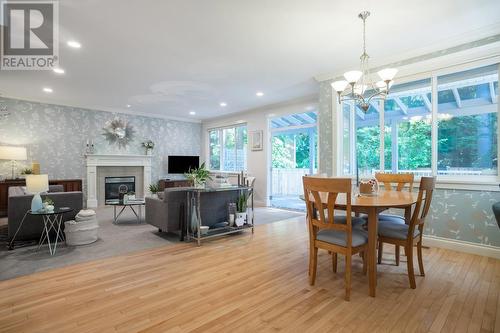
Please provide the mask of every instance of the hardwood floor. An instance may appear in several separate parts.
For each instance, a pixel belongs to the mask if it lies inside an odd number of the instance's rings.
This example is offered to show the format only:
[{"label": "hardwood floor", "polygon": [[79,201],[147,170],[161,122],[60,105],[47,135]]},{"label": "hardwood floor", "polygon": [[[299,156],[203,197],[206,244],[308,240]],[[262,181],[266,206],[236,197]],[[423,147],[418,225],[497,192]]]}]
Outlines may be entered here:
[{"label": "hardwood floor", "polygon": [[417,290],[409,289],[404,256],[399,267],[394,266],[394,256],[384,252],[383,264],[378,267],[377,298],[368,297],[368,278],[362,274],[362,262],[358,256],[353,257],[353,274],[351,302],[344,301],[344,260],[339,258],[338,274],[332,273],[331,258],[326,251],[319,251],[317,280],[314,288],[308,285],[308,237],[304,218],[257,226],[254,237],[248,233],[206,242],[199,249],[192,244],[183,244],[71,266],[0,282],[0,332],[269,332],[274,331],[301,332],[320,332],[331,331],[354,332],[422,331],[439,332],[500,332],[500,261],[488,258],[439,249],[424,249],[425,277],[416,276]]}]

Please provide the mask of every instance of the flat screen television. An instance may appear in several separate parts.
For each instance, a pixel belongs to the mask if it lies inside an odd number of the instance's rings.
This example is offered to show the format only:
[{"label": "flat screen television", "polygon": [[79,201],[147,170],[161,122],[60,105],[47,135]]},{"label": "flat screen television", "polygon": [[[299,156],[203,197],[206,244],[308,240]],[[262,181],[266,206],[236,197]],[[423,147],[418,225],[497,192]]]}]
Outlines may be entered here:
[{"label": "flat screen television", "polygon": [[191,169],[198,168],[199,166],[199,156],[168,156],[168,174],[182,174],[187,172]]}]

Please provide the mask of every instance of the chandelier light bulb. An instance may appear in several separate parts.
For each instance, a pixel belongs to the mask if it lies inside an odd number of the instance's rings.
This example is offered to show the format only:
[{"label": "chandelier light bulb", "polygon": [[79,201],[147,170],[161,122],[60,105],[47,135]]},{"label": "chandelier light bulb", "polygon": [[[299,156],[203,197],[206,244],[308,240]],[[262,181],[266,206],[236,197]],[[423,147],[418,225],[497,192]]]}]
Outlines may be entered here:
[{"label": "chandelier light bulb", "polygon": [[398,71],[396,68],[388,68],[378,71],[378,74],[383,81],[390,81],[394,78]]},{"label": "chandelier light bulb", "polygon": [[381,80],[376,82],[376,87],[381,91],[386,91],[388,87],[390,89],[392,87],[393,81],[390,81],[388,85],[387,84],[386,82]]},{"label": "chandelier light bulb", "polygon": [[349,71],[345,73],[344,74],[345,79],[349,82],[347,83],[353,84],[357,82],[361,77],[363,73],[360,71],[355,70],[353,71]]},{"label": "chandelier light bulb", "polygon": [[332,88],[338,93],[339,93],[343,92],[349,83],[347,81],[343,80],[339,81],[336,81],[331,84]]}]

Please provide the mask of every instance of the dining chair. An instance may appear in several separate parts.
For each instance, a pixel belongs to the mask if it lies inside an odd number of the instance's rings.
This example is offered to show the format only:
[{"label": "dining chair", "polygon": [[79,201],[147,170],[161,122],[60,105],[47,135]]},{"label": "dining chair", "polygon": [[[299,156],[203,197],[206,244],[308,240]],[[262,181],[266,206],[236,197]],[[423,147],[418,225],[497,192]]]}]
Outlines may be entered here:
[{"label": "dining chair", "polygon": [[[386,191],[402,191],[406,189],[411,193],[413,189],[414,179],[414,174],[412,173],[397,174],[391,173],[379,173],[375,173],[375,177],[378,182],[383,184]],[[393,214],[379,214],[379,221],[390,221],[396,223],[408,223],[411,215],[411,209],[405,210],[405,215],[404,220],[401,216]],[[395,249],[396,266],[399,266],[400,260],[400,247],[396,244]],[[379,258],[381,255],[379,253]]]},{"label": "dining chair", "polygon": [[[345,256],[345,298],[348,302],[350,298],[351,286],[351,267],[352,255],[358,253],[362,253],[363,261],[363,272],[365,275],[367,269],[366,265],[368,249],[368,234],[361,228],[353,227],[353,221],[361,218],[353,217],[351,211],[351,178],[328,178],[310,177],[304,176],[303,180],[304,196],[306,203],[309,232],[310,251],[309,266],[309,279],[310,285],[314,285],[316,277],[318,249],[323,249],[331,252],[332,256],[333,271],[337,273],[337,254],[341,254]],[[335,204],[339,195],[346,195],[346,215],[335,215]]]},{"label": "dining chair", "polygon": [[435,177],[422,177],[420,183],[418,196],[412,216],[410,220],[409,224],[401,223],[397,223],[390,221],[379,221],[378,228],[378,240],[379,244],[378,255],[378,262],[381,263],[383,247],[383,243],[388,243],[404,247],[407,258],[407,266],[410,285],[412,289],[416,288],[415,278],[413,264],[413,250],[416,245],[420,275],[425,277],[422,255],[422,239],[424,228],[424,224],[431,204],[435,183]]}]

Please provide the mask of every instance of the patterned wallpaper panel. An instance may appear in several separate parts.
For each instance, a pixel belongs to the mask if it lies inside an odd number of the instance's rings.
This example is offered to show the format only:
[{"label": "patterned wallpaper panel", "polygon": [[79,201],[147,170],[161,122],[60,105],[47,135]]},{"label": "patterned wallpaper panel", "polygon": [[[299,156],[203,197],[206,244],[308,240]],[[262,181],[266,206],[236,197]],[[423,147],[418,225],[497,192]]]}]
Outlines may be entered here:
[{"label": "patterned wallpaper panel", "polygon": [[439,189],[434,192],[433,199],[428,218],[427,217],[425,228],[425,234],[447,238],[500,247],[500,229],[497,224],[492,209],[493,204],[500,201],[500,192],[455,190],[449,189]]},{"label": "patterned wallpaper panel", "polygon": [[[201,151],[201,124],[107,112],[11,99],[0,98],[0,104],[6,105],[10,115],[4,119],[0,119],[0,145],[14,145],[25,146],[28,150],[29,160],[37,160],[41,165],[41,173],[48,173],[50,178],[54,179],[85,178],[85,161],[84,156],[86,140],[94,140],[97,153],[128,154],[145,154],[145,150],[141,147],[141,143],[146,140],[151,139],[156,145],[153,151],[152,179],[156,180],[167,172],[167,155],[199,155]],[[102,135],[102,129],[107,121],[116,117],[125,120],[131,124],[135,130],[135,140],[125,149],[120,149],[115,145],[109,145]],[[10,175],[10,162],[0,161],[0,174],[4,176]]]},{"label": "patterned wallpaper panel", "polygon": [[332,89],[329,82],[320,82],[320,89],[318,109],[318,124],[319,146],[319,172],[328,174],[329,176],[333,176],[333,131],[332,110]]}]

